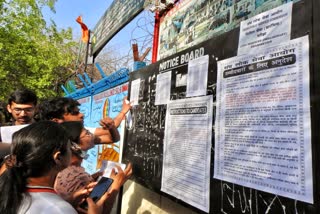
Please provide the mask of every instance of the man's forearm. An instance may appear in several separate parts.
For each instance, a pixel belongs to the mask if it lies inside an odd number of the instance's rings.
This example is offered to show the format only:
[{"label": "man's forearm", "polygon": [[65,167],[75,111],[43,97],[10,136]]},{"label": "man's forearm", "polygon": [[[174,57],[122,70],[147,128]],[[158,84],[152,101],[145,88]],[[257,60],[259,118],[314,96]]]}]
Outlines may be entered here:
[{"label": "man's forearm", "polygon": [[100,128],[96,128],[95,133],[95,144],[111,144],[120,140],[120,135],[117,129],[113,126],[112,128],[108,129]]},{"label": "man's forearm", "polygon": [[115,127],[119,127],[119,126],[124,118],[125,118],[125,115],[126,113],[122,111],[120,112],[119,113],[114,119],[114,123]]},{"label": "man's forearm", "polygon": [[120,140],[120,134],[117,128],[115,127],[117,126],[113,126],[110,130],[109,128],[109,131],[111,135],[113,142],[116,142]]}]

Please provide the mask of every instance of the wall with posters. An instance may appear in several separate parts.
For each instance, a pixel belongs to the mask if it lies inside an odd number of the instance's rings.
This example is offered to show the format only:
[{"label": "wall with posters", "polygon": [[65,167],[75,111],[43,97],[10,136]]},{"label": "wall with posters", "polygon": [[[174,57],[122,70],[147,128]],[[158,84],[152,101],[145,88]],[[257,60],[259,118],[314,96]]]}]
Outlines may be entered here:
[{"label": "wall with posters", "polygon": [[[207,213],[320,213],[320,202],[318,196],[320,191],[318,179],[319,175],[319,138],[318,129],[320,116],[316,108],[320,104],[319,96],[320,88],[316,83],[319,79],[319,60],[313,57],[319,55],[319,26],[314,25],[320,16],[314,12],[320,8],[319,2],[301,0],[288,7],[274,8],[288,1],[237,1],[223,1],[225,5],[240,5],[249,6],[254,2],[256,15],[262,14],[261,6],[269,4],[271,9],[260,18],[252,17],[251,23],[256,22],[256,26],[249,28],[257,33],[256,38],[261,38],[259,48],[255,46],[255,51],[238,54],[240,44],[250,44],[250,41],[243,39],[251,33],[246,34],[248,25],[238,25],[224,33],[204,42],[195,45],[163,59],[156,63],[130,74],[129,97],[135,104],[132,110],[132,124],[126,130],[124,150],[124,160],[134,163],[134,174],[133,181],[158,194],[153,199],[165,211],[160,202],[168,199],[187,207],[188,212]],[[203,130],[212,129],[211,155],[199,152],[200,140],[198,144],[194,144],[186,151],[184,147],[177,147],[168,151],[168,138],[183,145],[195,137],[188,132],[193,130],[189,122],[197,121],[197,116],[191,118],[171,117],[176,114],[200,114],[211,111],[205,108],[212,108],[212,126],[203,126]],[[207,180],[194,175],[194,169],[201,168],[208,171],[200,161],[205,158],[210,158],[209,181],[210,189],[209,196],[202,195],[201,202],[209,197],[209,205],[202,205],[190,197],[196,192],[201,193],[201,188],[191,192],[187,189],[179,189],[184,182],[189,182],[190,186],[197,184],[206,184]],[[258,32],[266,32],[269,26],[278,31],[281,24],[280,19],[285,16],[291,20],[290,28],[282,26],[278,35],[283,36],[289,34],[289,39],[284,39],[275,46],[269,46],[262,41],[270,41],[269,37],[259,37]],[[199,108],[189,109],[190,104],[199,105],[192,99],[210,96],[213,106],[201,104]],[[204,69],[207,75],[204,94],[202,84],[203,76],[196,76],[197,72],[203,74]],[[202,59],[206,56],[208,61],[199,66],[194,63],[194,59]],[[158,98],[159,91],[166,94],[169,87],[169,98]],[[174,129],[181,128],[181,133],[168,130],[168,120]],[[133,192],[128,198],[129,204],[137,201]],[[166,158],[173,154],[173,165],[165,163]],[[181,174],[181,179],[167,177],[168,172],[175,175]],[[169,73],[168,84],[162,83],[165,73]],[[219,1],[197,1],[200,5]],[[126,211],[135,211],[129,206]],[[192,152],[183,156],[181,152]],[[272,43],[279,36],[273,36]],[[268,21],[271,25],[263,26]],[[181,121],[186,125],[181,127]],[[194,126],[199,125],[199,120]],[[144,198],[139,194],[138,198]],[[175,121],[177,126],[173,127]]]}]

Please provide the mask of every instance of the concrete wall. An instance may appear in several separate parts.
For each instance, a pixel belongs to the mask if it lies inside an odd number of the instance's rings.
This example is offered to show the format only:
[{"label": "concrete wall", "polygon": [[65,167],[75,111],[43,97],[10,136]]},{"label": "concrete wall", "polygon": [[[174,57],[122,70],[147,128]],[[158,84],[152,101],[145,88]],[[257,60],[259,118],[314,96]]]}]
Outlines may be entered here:
[{"label": "concrete wall", "polygon": [[122,204],[121,213],[124,214],[163,214],[167,213],[174,214],[196,214],[189,209],[178,204],[169,199],[158,194],[136,183],[129,180],[125,183],[124,188],[124,192],[122,200]]}]

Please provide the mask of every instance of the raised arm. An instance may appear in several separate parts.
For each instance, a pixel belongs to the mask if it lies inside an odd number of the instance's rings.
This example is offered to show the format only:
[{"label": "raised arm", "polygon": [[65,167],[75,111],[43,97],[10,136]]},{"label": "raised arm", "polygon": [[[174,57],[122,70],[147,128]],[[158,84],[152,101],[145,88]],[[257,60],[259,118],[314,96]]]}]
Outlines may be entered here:
[{"label": "raised arm", "polygon": [[101,119],[99,123],[102,126],[98,128],[97,127],[94,134],[95,136],[95,144],[110,144],[116,142],[120,140],[120,135],[114,122],[111,118],[107,117],[108,118]]},{"label": "raised arm", "polygon": [[100,119],[100,123],[101,127],[97,128],[94,134],[95,134],[95,144],[110,144],[116,142],[120,140],[120,135],[117,129],[125,117],[126,113],[131,109],[131,105],[129,101],[128,101],[126,96],[125,98],[124,96],[121,110],[117,116],[112,120],[111,118],[105,118],[101,120]]},{"label": "raised arm", "polygon": [[127,97],[126,95],[123,99],[122,106],[122,108],[118,115],[114,118],[114,122],[116,127],[118,127],[122,121],[125,117],[126,113],[131,109],[131,105],[129,101],[128,102]]}]

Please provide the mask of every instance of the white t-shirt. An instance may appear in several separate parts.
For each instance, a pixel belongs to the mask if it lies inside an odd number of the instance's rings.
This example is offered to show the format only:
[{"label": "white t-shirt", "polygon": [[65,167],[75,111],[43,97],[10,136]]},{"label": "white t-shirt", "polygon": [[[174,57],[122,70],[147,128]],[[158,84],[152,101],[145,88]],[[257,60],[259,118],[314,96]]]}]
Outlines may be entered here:
[{"label": "white t-shirt", "polygon": [[93,134],[95,133],[96,129],[97,128],[91,127],[83,127],[89,131]]},{"label": "white t-shirt", "polygon": [[32,196],[30,197],[25,197],[23,200],[18,212],[18,214],[36,214],[34,213],[41,214],[77,214],[77,212],[69,203],[64,200],[58,195],[56,193],[48,192],[30,192],[28,193]]}]

